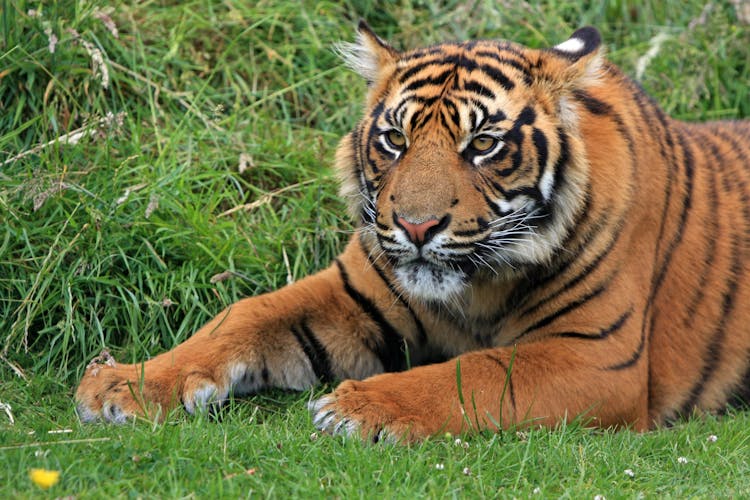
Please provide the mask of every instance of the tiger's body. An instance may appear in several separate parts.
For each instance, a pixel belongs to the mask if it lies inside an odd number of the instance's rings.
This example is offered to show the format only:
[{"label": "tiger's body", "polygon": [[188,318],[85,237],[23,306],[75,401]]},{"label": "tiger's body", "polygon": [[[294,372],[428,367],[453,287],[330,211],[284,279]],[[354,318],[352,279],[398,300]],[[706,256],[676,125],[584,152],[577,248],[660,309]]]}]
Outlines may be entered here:
[{"label": "tiger's body", "polygon": [[364,119],[341,142],[336,159],[344,195],[360,225],[346,248],[330,268],[275,292],[237,302],[178,347],[141,364],[91,363],[76,393],[81,420],[120,421],[159,407],[164,411],[181,403],[190,411],[237,393],[253,393],[269,386],[304,390],[323,380],[350,379],[310,405],[315,426],[323,430],[380,439],[384,437],[414,439],[445,431],[459,432],[529,423],[551,425],[579,414],[598,427],[623,426],[644,430],[697,410],[714,413],[750,399],[750,130],[749,122],[683,123],[667,117],[637,85],[601,56],[598,32],[586,27],[553,49],[535,50],[506,42],[482,41],[448,44],[399,53],[361,24],[359,43],[343,47],[344,57],[369,83]]}]

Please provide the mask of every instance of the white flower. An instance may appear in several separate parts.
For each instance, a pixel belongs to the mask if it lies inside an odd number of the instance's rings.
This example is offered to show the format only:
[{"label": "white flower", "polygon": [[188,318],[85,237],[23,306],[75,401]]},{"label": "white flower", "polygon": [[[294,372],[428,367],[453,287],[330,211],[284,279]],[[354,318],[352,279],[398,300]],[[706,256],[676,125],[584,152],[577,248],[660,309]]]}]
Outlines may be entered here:
[{"label": "white flower", "polygon": [[444,470],[444,464],[442,463],[438,463],[436,464],[435,465],[435,469],[440,470]]},{"label": "white flower", "polygon": [[463,472],[463,474],[467,476],[471,475],[471,471],[469,467],[465,467],[462,472]]},{"label": "white flower", "polygon": [[631,469],[625,469],[623,473],[629,477],[633,478],[635,475],[634,471]]},{"label": "white flower", "polygon": [[51,28],[47,27],[43,32],[47,35],[48,41],[48,49],[50,53],[54,53],[58,42],[58,38]]},{"label": "white flower", "polygon": [[600,495],[598,494],[594,496],[594,500],[606,500],[606,497],[604,495]]},{"label": "white flower", "polygon": [[707,441],[713,443],[717,441],[718,440],[718,436],[712,434],[707,437]]},{"label": "white flower", "polygon": [[681,456],[677,458],[677,462],[680,464],[686,464],[688,461],[687,457]]},{"label": "white flower", "polygon": [[540,494],[541,492],[541,488],[539,487],[535,487],[532,492],[534,494]]}]

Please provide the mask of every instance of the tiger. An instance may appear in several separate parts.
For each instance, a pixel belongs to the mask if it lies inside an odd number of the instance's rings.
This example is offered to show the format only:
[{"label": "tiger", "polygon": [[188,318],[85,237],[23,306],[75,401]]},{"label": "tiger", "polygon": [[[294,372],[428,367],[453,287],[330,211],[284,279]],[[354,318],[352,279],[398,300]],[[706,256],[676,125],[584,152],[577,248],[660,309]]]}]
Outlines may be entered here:
[{"label": "tiger", "polygon": [[[687,123],[669,117],[643,89],[606,58],[598,29],[585,26],[554,47],[531,48],[500,39],[451,42],[401,52],[360,21],[355,41],[337,47],[343,59],[367,84],[363,117],[338,144],[334,164],[355,229],[343,251],[327,268],[270,293],[243,299],[227,308],[180,345],[139,364],[121,364],[106,352],[88,365],[75,395],[79,420],[122,423],[138,417],[158,419],[181,405],[189,414],[216,407],[233,395],[246,395],[273,388],[310,392],[311,425],[324,433],[375,442],[415,442],[443,433],[468,434],[534,426],[553,427],[574,419],[594,428],[644,431],[669,425],[693,414],[721,414],[750,400],[750,121]],[[314,393],[316,386],[326,384],[336,389]]]}]

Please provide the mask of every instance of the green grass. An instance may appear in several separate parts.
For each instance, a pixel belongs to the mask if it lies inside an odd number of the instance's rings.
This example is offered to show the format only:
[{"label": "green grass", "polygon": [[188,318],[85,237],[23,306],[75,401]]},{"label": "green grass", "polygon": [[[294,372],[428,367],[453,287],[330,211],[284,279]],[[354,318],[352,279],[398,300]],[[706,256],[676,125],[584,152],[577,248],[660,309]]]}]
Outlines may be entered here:
[{"label": "green grass", "polygon": [[[737,17],[731,2],[664,1],[566,2],[466,2],[450,1],[392,2],[385,10],[372,1],[153,2],[120,4],[63,1],[46,4],[0,0],[0,321],[0,402],[11,405],[15,424],[0,410],[0,498],[41,495],[28,479],[29,468],[42,467],[63,471],[61,482],[46,494],[53,496],[251,496],[389,497],[436,496],[529,497],[537,487],[543,496],[577,498],[750,496],[750,417],[748,413],[694,420],[648,434],[593,432],[574,425],[562,429],[470,437],[468,449],[454,444],[454,438],[434,439],[414,447],[371,447],[322,436],[316,439],[305,406],[308,395],[274,393],[232,403],[218,421],[175,413],[166,425],[81,426],[73,413],[72,390],[87,361],[107,345],[121,361],[139,360],[175,346],[226,305],[240,297],[271,290],[327,265],[351,231],[330,168],[336,140],[352,126],[360,109],[364,85],[338,62],[329,47],[337,41],[352,39],[357,18],[365,17],[379,33],[403,47],[467,37],[502,37],[535,46],[555,45],[582,24],[600,27],[611,58],[633,75],[657,34],[668,37],[643,72],[642,83],[673,116],[694,120],[750,116],[750,27]],[[110,79],[91,64],[98,49]],[[83,130],[75,145],[63,139]],[[117,28],[117,37],[104,22],[111,20]],[[228,280],[211,279],[229,270]],[[50,53],[50,32],[58,38]]]}]

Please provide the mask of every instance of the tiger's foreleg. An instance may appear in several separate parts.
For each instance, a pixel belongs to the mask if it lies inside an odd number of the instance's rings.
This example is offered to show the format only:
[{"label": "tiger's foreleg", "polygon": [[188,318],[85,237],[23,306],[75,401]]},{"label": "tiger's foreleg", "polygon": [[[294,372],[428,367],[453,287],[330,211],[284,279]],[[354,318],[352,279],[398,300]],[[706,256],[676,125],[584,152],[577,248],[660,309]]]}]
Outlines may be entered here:
[{"label": "tiger's foreleg", "polygon": [[346,381],[330,394],[310,404],[315,426],[324,431],[352,435],[377,442],[384,439],[412,441],[445,432],[457,433],[536,425],[552,426],[564,420],[581,416],[584,423],[606,428],[624,426],[640,429],[648,428],[647,380],[642,365],[623,370],[612,370],[599,359],[587,359],[568,344],[552,340],[520,345],[515,348],[499,348],[468,353],[447,362],[414,368],[406,372],[380,374],[362,381]]},{"label": "tiger's foreleg", "polygon": [[404,344],[413,341],[408,323],[402,324],[398,305],[378,313],[368,310],[376,293],[389,293],[384,284],[381,290],[377,289],[378,278],[367,264],[364,255],[356,244],[352,244],[332,267],[275,292],[239,301],[222,312],[182,344],[143,363],[119,364],[110,357],[97,359],[88,366],[76,393],[79,415],[83,421],[103,420],[121,423],[139,414],[153,418],[181,404],[191,413],[207,405],[225,400],[231,391],[237,394],[253,393],[270,387],[303,390],[319,382],[351,378],[362,378],[387,370],[398,369],[404,354]]}]

